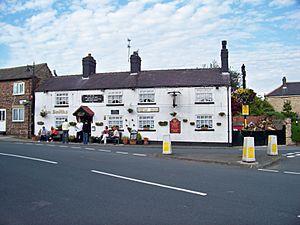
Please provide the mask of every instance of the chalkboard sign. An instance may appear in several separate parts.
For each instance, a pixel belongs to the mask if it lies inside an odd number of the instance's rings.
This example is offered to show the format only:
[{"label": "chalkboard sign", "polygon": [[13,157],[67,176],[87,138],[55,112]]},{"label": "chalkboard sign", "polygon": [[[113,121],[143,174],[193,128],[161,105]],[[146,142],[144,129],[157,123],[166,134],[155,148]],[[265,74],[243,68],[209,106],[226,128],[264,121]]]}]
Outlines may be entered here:
[{"label": "chalkboard sign", "polygon": [[82,95],[82,102],[85,103],[102,103],[103,101],[103,95]]}]

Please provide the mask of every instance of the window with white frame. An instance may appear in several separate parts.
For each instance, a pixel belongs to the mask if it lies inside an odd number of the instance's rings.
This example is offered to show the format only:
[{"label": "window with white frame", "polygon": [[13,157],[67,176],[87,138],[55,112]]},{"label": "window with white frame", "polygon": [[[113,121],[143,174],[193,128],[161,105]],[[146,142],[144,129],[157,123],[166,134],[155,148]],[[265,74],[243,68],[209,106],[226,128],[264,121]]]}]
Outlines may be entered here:
[{"label": "window with white frame", "polygon": [[123,129],[123,117],[121,116],[115,115],[113,116],[108,116],[108,127],[111,128],[115,126],[117,126],[120,128],[118,129]]},{"label": "window with white frame", "polygon": [[65,123],[65,121],[67,118],[67,116],[58,116],[60,117],[55,117],[55,127],[57,128],[61,126],[64,121]]},{"label": "window with white frame", "polygon": [[15,122],[24,122],[24,108],[13,108],[12,111],[12,121]]},{"label": "window with white frame", "polygon": [[62,93],[56,93],[56,98],[55,100],[56,106],[68,106],[69,104],[69,100],[68,93],[64,93],[66,92]]},{"label": "window with white frame", "polygon": [[23,82],[15,82],[13,85],[13,95],[23,95],[25,92],[25,83]]},{"label": "window with white frame", "polygon": [[195,91],[195,102],[198,103],[202,103],[213,102],[213,97],[212,88],[196,88]]},{"label": "window with white frame", "polygon": [[197,129],[201,129],[205,128],[212,129],[213,127],[213,119],[212,115],[197,115],[196,118],[196,127]]},{"label": "window with white frame", "polygon": [[122,100],[123,96],[122,91],[110,91],[109,93],[108,91],[108,95],[107,100],[108,98],[108,104],[122,104],[123,102]]},{"label": "window with white frame", "polygon": [[155,94],[154,90],[140,90],[139,93],[139,102],[142,103],[154,103],[155,101]]},{"label": "window with white frame", "polygon": [[156,128],[154,126],[155,123],[154,122],[154,116],[150,115],[142,115],[144,116],[139,116],[138,119],[138,123],[139,129],[152,129]]}]

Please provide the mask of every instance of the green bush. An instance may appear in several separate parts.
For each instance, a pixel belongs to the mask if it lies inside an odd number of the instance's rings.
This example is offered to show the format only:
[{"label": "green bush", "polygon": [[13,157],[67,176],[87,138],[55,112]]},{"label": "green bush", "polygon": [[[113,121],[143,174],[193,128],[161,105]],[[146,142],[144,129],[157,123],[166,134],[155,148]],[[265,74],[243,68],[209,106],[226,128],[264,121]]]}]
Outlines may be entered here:
[{"label": "green bush", "polygon": [[298,120],[298,123],[294,122],[292,124],[292,140],[295,142],[300,142],[300,123]]}]

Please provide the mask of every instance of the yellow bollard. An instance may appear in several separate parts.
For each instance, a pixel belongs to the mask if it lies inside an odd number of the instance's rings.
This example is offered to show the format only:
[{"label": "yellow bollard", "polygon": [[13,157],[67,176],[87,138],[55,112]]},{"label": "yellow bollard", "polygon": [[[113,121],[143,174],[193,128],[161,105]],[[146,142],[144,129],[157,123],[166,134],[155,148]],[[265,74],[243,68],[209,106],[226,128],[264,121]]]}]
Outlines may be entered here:
[{"label": "yellow bollard", "polygon": [[172,154],[172,149],[171,144],[170,135],[164,135],[163,138],[163,154]]},{"label": "yellow bollard", "polygon": [[273,156],[279,155],[278,154],[277,138],[277,136],[275,135],[269,135],[268,138],[268,143],[267,154]]},{"label": "yellow bollard", "polygon": [[254,162],[256,161],[255,156],[255,150],[254,141],[254,137],[244,137],[243,149],[243,153],[242,160],[244,162]]}]

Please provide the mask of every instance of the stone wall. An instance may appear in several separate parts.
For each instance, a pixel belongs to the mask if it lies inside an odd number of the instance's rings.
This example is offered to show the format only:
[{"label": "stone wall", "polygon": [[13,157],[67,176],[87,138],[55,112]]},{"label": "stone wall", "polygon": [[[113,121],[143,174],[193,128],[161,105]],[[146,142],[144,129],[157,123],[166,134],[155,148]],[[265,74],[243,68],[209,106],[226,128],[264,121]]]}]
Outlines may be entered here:
[{"label": "stone wall", "polygon": [[296,114],[300,114],[300,96],[286,96],[284,97],[266,97],[266,100],[274,107],[275,111],[280,112],[283,110],[283,106],[284,102],[288,100],[291,101],[292,109],[292,111],[298,113]]}]

